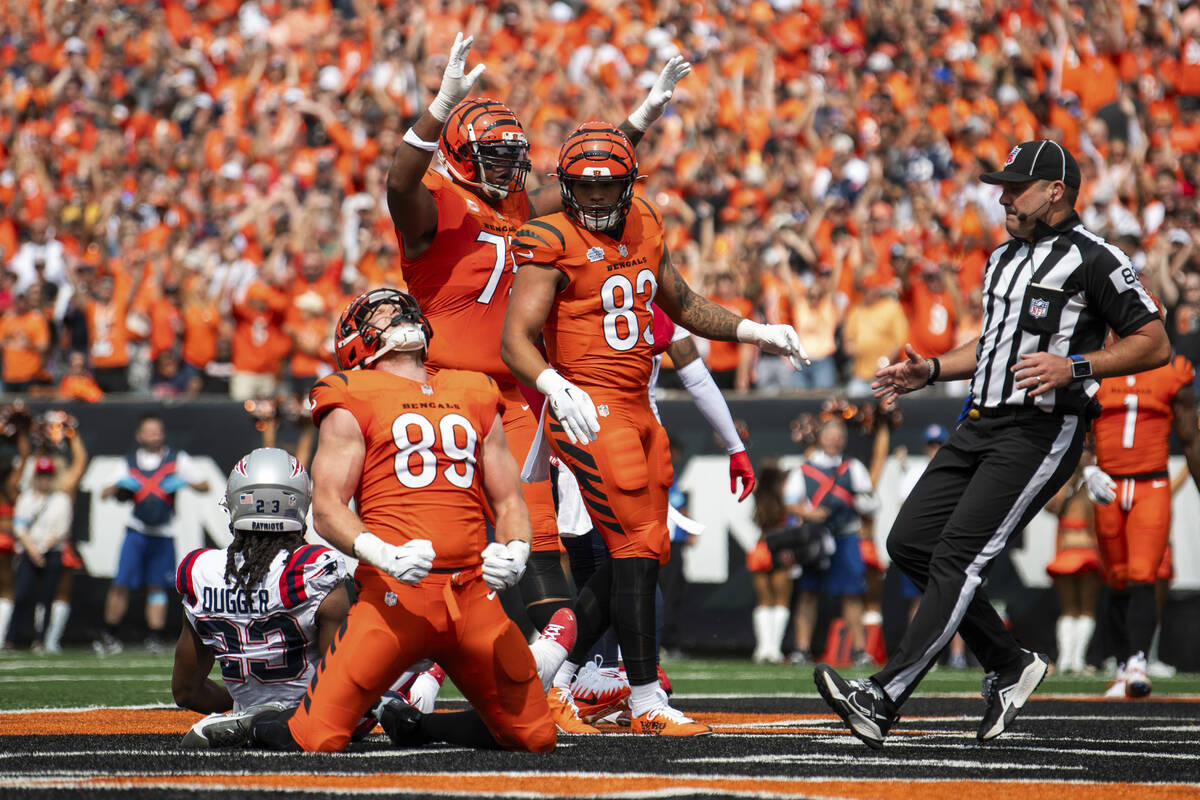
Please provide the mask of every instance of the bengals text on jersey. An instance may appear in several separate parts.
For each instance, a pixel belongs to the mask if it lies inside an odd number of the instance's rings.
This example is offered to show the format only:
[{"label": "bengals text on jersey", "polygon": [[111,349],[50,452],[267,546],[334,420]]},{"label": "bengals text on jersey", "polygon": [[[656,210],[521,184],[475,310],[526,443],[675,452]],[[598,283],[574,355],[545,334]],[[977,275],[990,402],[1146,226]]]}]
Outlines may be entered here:
[{"label": "bengals text on jersey", "polygon": [[[361,479],[355,497],[358,513],[369,530],[384,541],[398,546],[414,539],[430,539],[436,552],[434,569],[455,569],[481,564],[481,553],[487,543],[484,509],[487,502],[478,468],[483,440],[501,409],[500,395],[496,383],[483,374],[443,369],[423,383],[386,372],[367,370],[333,373],[314,384],[310,397],[315,425],[333,408],[344,408],[353,414],[362,432],[366,450]],[[361,563],[359,569],[375,569]]]},{"label": "bengals text on jersey", "polygon": [[432,372],[448,368],[483,372],[505,387],[516,382],[500,358],[499,342],[515,265],[510,251],[510,238],[530,216],[531,204],[525,191],[515,192],[494,207],[432,167],[422,180],[437,205],[437,231],[428,249],[414,259],[404,255],[404,242],[398,230],[403,275],[408,291],[416,299],[437,335],[430,344],[426,367]]}]

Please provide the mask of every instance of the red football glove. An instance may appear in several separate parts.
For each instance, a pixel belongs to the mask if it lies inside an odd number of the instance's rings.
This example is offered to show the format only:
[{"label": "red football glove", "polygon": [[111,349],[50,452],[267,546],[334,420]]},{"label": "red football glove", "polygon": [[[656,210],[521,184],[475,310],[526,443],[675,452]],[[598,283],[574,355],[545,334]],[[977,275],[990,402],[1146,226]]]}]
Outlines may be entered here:
[{"label": "red football glove", "polygon": [[745,450],[730,455],[729,468],[731,483],[731,493],[738,494],[737,481],[740,476],[742,482],[742,492],[738,498],[738,502],[744,501],[753,491],[756,482],[753,468]]}]

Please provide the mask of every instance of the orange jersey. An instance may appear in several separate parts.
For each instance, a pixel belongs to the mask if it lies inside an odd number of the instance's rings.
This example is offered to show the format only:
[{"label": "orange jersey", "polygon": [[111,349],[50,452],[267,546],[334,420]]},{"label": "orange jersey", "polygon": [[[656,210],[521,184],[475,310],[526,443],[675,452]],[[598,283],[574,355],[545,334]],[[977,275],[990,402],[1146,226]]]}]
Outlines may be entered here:
[{"label": "orange jersey", "polygon": [[532,220],[514,237],[513,252],[518,266],[528,263],[552,265],[563,273],[569,282],[557,295],[542,330],[549,362],[568,380],[580,386],[644,391],[652,369],[653,323],[652,305],[658,285],[660,264],[664,251],[664,230],[659,214],[646,200],[635,196],[619,240],[575,226],[565,214],[559,213]]},{"label": "orange jersey", "polygon": [[515,267],[508,249],[513,233],[529,218],[531,205],[525,192],[510,195],[495,208],[447,176],[431,169],[426,172],[423,182],[432,194],[437,206],[437,231],[430,247],[417,258],[406,257],[400,234],[402,278],[436,333],[430,343],[426,366],[431,372],[446,368],[480,371],[507,385],[516,382],[500,358],[500,339]]},{"label": "orange jersey", "polygon": [[355,497],[358,513],[369,530],[386,542],[399,546],[413,539],[430,539],[436,553],[434,569],[455,569],[481,564],[481,552],[487,545],[484,490],[479,465],[484,440],[502,406],[498,386],[483,374],[444,369],[423,383],[385,372],[367,370],[334,373],[315,383],[310,395],[314,423],[319,425],[324,415],[333,408],[345,408],[353,414],[362,432],[367,452]]},{"label": "orange jersey", "polygon": [[1098,464],[1106,473],[1116,476],[1126,476],[1163,472],[1167,471],[1169,439],[1174,418],[1172,403],[1177,391],[1193,383],[1194,367],[1184,356],[1176,356],[1171,363],[1149,371],[1102,380],[1097,397],[1103,407],[1101,415],[1094,424],[1095,447]]}]

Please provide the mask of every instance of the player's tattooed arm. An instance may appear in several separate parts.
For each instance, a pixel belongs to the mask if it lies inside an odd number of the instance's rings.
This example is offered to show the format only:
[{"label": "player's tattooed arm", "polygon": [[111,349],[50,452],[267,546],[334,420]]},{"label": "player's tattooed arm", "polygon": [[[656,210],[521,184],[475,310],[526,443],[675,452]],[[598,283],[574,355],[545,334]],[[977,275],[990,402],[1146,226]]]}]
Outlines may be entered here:
[{"label": "player's tattooed arm", "polygon": [[714,302],[694,292],[671,262],[669,251],[665,250],[660,264],[659,287],[655,301],[671,319],[693,333],[708,339],[724,341],[737,341],[737,327],[742,318]]}]

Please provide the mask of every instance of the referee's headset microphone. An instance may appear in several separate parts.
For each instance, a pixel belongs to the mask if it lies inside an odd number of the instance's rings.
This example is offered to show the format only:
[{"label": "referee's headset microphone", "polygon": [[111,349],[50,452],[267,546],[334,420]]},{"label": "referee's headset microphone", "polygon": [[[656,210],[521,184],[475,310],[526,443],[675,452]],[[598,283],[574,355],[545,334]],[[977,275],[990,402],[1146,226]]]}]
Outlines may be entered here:
[{"label": "referee's headset microphone", "polygon": [[1031,212],[1018,212],[1017,217],[1018,221],[1023,222],[1035,215],[1038,214],[1050,204],[1056,200],[1055,196],[1052,193],[1043,203]]}]

